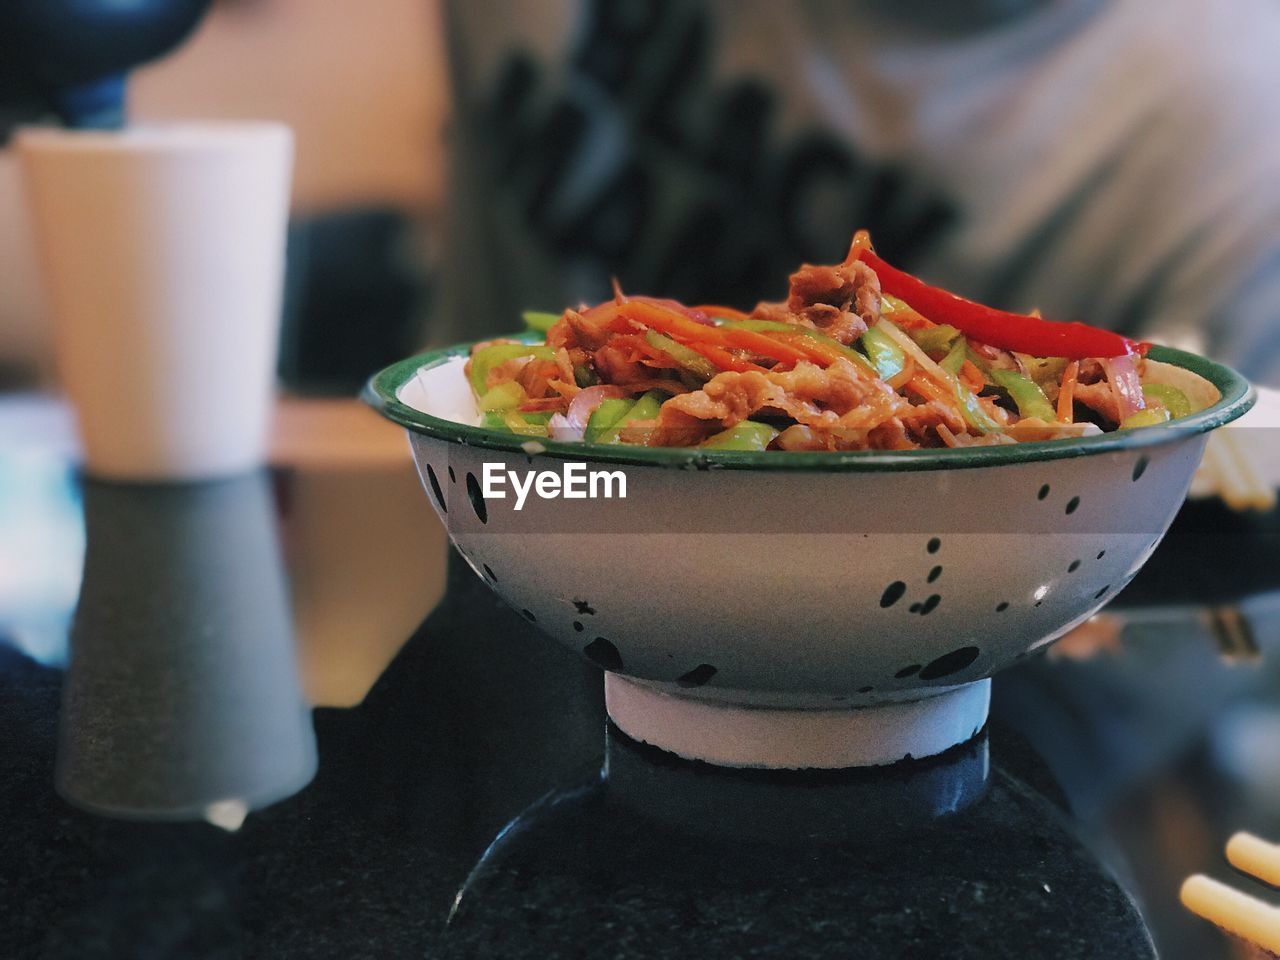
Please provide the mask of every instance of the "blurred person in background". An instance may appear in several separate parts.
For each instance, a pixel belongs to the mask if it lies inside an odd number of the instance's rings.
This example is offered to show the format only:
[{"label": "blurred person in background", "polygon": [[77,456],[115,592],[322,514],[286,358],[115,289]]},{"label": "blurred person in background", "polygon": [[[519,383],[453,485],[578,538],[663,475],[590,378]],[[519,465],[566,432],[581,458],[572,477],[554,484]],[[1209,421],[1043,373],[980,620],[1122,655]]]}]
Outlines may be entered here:
[{"label": "blurred person in background", "polygon": [[630,291],[745,307],[784,295],[776,280],[799,263],[841,260],[854,228],[867,227],[883,257],[964,295],[1005,308],[1082,321],[1209,352],[1258,379],[1280,384],[1280,59],[1280,6],[1272,0],[965,0],[946,4],[900,0],[447,0],[445,8],[454,107],[441,311],[432,339],[445,342],[516,328],[520,311],[607,298],[612,274]]},{"label": "blurred person in background", "polygon": [[[744,307],[784,294],[780,281],[798,263],[841,259],[854,229],[867,226],[884,257],[962,294],[1015,310],[1030,309],[1203,349],[1261,380],[1280,386],[1280,107],[1280,2],[1262,0],[692,0],[221,0],[186,47],[136,75],[130,97],[136,119],[260,116],[290,123],[298,143],[294,199],[303,266],[291,283],[298,321],[286,324],[286,379],[351,393],[368,373],[427,339],[440,344],[516,329],[521,311],[604,299],[615,275],[627,290]],[[1152,767],[1151,720],[1132,741],[1109,732],[1134,715],[1125,685],[1155,691],[1142,718],[1166,710],[1192,727],[1218,706],[1195,671],[1177,687],[1142,661],[1070,718],[1107,757],[1111,779],[1081,764],[1094,796],[1133,773],[1139,750]],[[0,386],[23,381],[5,362],[41,353],[46,334],[12,158],[0,157]],[[430,256],[395,219],[436,225],[438,302],[409,345],[379,334],[408,324],[409,297],[387,297],[396,279]],[[1213,849],[1171,829],[1158,839],[1178,857],[1172,875],[1203,867]],[[1058,698],[1027,723],[1056,724]],[[1129,810],[1134,831],[1154,819]]]},{"label": "blurred person in background", "polygon": [[[351,392],[370,371],[428,340],[438,344],[514,329],[523,308],[548,309],[608,297],[611,275],[632,291],[747,307],[784,294],[778,280],[798,263],[840,259],[855,228],[867,227],[886,258],[968,296],[1014,310],[1031,309],[1204,350],[1264,382],[1280,384],[1280,62],[1280,5],[1273,0],[958,0],[478,0],[220,0],[186,47],[137,74],[129,95],[135,119],[254,116],[285,121],[297,132],[296,216],[282,371],[290,384]],[[19,386],[48,361],[47,331],[12,157],[0,154],[0,381]],[[434,307],[424,328],[421,296],[406,292],[431,283],[410,265],[443,248]]]}]

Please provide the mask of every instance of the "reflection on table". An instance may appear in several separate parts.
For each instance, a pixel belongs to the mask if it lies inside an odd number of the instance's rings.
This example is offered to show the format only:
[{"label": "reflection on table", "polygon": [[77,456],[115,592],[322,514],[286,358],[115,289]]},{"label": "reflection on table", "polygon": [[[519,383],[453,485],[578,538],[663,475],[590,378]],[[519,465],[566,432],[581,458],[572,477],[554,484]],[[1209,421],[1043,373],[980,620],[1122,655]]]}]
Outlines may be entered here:
[{"label": "reflection on table", "polygon": [[[241,563],[225,573],[257,599],[238,612],[207,601],[215,632],[234,636],[240,613],[259,631],[275,615],[274,637],[296,633],[301,683],[311,702],[345,707],[314,713],[321,766],[310,786],[254,814],[233,835],[202,825],[133,825],[73,812],[54,798],[55,718],[76,677],[63,678],[67,629],[81,585],[84,505],[92,534],[99,500],[121,558],[134,535],[124,490],[100,497],[76,476],[52,418],[24,415],[38,441],[6,448],[0,468],[0,632],[37,661],[0,646],[0,759],[7,771],[0,808],[26,877],[19,889],[29,908],[14,941],[50,956],[82,956],[85,941],[180,944],[185,955],[262,954],[323,941],[337,952],[358,953],[375,940],[386,954],[434,951],[457,892],[488,890],[483,899],[463,897],[472,917],[503,906],[503,876],[474,870],[498,832],[545,796],[571,796],[599,781],[604,728],[597,671],[550,644],[457,562],[444,600],[444,540],[412,473],[402,437],[354,404],[294,402],[281,411],[293,428],[278,444],[270,476],[246,485],[241,505],[214,524]],[[1188,873],[1214,867],[1225,836],[1237,828],[1278,836],[1276,740],[1280,609],[1273,594],[1280,523],[1275,514],[1241,518],[1204,503],[1186,510],[1148,568],[1108,613],[1123,619],[1110,642],[1074,658],[1036,659],[996,681],[992,783],[1005,773],[1052,801],[1058,780],[1092,849],[1138,901],[1163,957],[1192,959],[1232,956],[1219,936],[1177,906],[1177,883]],[[161,563],[164,528],[143,532],[152,568],[127,570],[136,586],[177,576],[181,563]],[[86,589],[130,583],[117,560],[95,565],[92,544]],[[608,921],[608,904],[560,902],[564,923]],[[1213,626],[1222,610],[1241,610],[1250,629],[1244,649]],[[591,879],[565,858],[543,853],[534,858],[566,884]],[[279,570],[273,580],[272,550],[283,556],[293,617],[281,627]],[[557,823],[589,826],[591,798],[568,801]],[[1029,751],[1010,748],[1009,728],[1028,739],[1054,776]],[[762,876],[755,893],[776,897],[784,887]],[[760,922],[753,942],[763,946],[776,928]],[[171,609],[152,611],[156,624],[173,623]],[[146,607],[126,599],[124,610],[134,620]],[[235,514],[243,531],[233,551]]]}]

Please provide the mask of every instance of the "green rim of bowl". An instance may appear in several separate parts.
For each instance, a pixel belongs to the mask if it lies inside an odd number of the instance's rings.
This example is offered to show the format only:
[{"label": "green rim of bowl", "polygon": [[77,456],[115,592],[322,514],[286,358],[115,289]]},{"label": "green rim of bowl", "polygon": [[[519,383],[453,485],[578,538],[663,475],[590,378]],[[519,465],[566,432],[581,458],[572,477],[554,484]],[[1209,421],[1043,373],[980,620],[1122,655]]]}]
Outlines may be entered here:
[{"label": "green rim of bowl", "polygon": [[[1078,438],[979,447],[893,451],[803,452],[796,453],[711,451],[694,448],[637,447],[532,439],[539,455],[583,461],[690,469],[737,469],[823,472],[840,471],[862,472],[917,471],[985,467],[1080,457],[1172,443],[1217,428],[1243,415],[1254,403],[1257,395],[1246,379],[1230,368],[1191,353],[1167,347],[1151,347],[1150,358],[1190,370],[1213,383],[1221,393],[1220,401],[1190,416],[1159,425]],[[435,417],[407,405],[399,399],[399,392],[417,372],[469,354],[472,342],[413,356],[386,367],[368,380],[362,398],[385,417],[413,432],[451,443],[527,455],[531,439]],[[525,333],[509,338],[540,343],[541,337]]]}]

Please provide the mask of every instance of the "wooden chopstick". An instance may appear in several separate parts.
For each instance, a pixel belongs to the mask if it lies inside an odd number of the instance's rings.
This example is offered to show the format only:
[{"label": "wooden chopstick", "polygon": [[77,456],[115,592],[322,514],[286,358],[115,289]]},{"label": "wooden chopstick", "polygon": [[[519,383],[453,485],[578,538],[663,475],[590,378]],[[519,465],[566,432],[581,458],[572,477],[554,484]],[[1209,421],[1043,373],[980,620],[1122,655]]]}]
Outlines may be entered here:
[{"label": "wooden chopstick", "polygon": [[1268,510],[1275,506],[1276,494],[1269,484],[1263,482],[1246,453],[1235,438],[1234,430],[1228,428],[1218,431],[1211,435],[1206,446],[1201,469],[1205,471],[1210,483],[1228,506],[1237,511],[1252,509]]},{"label": "wooden chopstick", "polygon": [[1271,906],[1256,898],[1206,876],[1197,874],[1190,877],[1183,883],[1180,897],[1184,906],[1197,915],[1213,923],[1229,933],[1274,953],[1280,953],[1280,909]]},{"label": "wooden chopstick", "polygon": [[[1180,899],[1187,909],[1232,934],[1273,954],[1280,954],[1280,909],[1232,887],[1198,873],[1188,878],[1182,885]],[[1275,887],[1280,887],[1280,847],[1246,832],[1238,832],[1228,841],[1226,852],[1229,862],[1240,871]]]},{"label": "wooden chopstick", "polygon": [[1237,869],[1273,887],[1280,888],[1280,845],[1275,845],[1247,832],[1238,832],[1231,837],[1226,846],[1226,855],[1229,862]]}]

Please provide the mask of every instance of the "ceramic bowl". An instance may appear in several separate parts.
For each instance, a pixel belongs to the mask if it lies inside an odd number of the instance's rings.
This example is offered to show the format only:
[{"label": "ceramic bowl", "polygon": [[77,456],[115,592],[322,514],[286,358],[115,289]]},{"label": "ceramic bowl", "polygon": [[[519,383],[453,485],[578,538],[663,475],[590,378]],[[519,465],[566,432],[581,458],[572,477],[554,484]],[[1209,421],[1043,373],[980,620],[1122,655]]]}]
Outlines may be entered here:
[{"label": "ceramic bowl", "polygon": [[[1182,503],[1209,431],[1241,415],[1254,402],[1250,386],[1230,369],[1183,352],[1155,347],[1151,357],[1203,375],[1222,393],[1219,401],[1193,416],[1161,426],[1075,439],[962,449],[837,453],[735,453],[535,441],[481,429],[463,370],[469,347],[464,345],[406,359],[374,376],[365,393],[370,403],[407,429],[424,488],[462,556],[512,606],[544,632],[605,668],[608,713],[631,736],[680,754],[732,766],[830,767],[877,764],[938,753],[968,738],[985,724],[990,676],[1082,622],[1115,596],[1149,558]],[[539,497],[536,484],[519,504],[510,483],[542,475],[563,477],[567,468],[598,475],[594,498]]]}]

